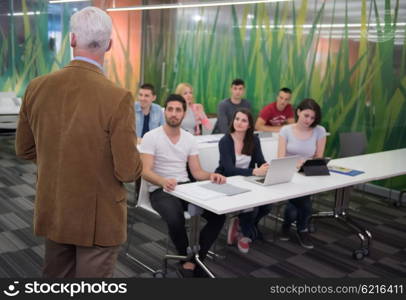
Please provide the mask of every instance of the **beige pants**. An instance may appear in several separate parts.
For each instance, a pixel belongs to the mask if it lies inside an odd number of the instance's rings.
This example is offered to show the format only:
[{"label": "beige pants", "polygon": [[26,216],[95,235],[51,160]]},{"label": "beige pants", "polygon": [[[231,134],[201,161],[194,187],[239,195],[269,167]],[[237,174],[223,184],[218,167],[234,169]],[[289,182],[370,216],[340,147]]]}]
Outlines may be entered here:
[{"label": "beige pants", "polygon": [[104,247],[98,246],[88,247],[78,246],[70,244],[62,244],[46,239],[45,242],[45,255],[43,273],[43,277],[48,278],[82,278],[86,277],[97,278],[103,278],[112,277],[117,259],[120,246]]}]

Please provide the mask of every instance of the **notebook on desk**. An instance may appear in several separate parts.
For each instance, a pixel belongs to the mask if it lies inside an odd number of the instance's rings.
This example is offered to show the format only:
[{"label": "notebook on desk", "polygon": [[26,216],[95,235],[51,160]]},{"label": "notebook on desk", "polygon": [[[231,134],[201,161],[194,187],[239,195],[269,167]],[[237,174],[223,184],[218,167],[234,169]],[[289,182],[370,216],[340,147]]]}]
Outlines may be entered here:
[{"label": "notebook on desk", "polygon": [[332,172],[333,172],[345,175],[352,176],[356,176],[364,173],[364,171],[347,168],[338,166],[328,166],[329,170]]},{"label": "notebook on desk", "polygon": [[241,188],[237,186],[230,184],[226,183],[222,184],[208,183],[199,185],[200,187],[223,194],[227,196],[231,196],[247,192],[251,191],[250,190],[245,188]]},{"label": "notebook on desk", "polygon": [[[245,188],[241,188],[237,186],[226,183],[224,184],[217,184],[209,182],[210,183],[194,184],[184,184],[176,186],[175,192],[191,198],[195,198],[201,200],[208,200],[219,197],[226,196],[231,196],[236,195],[242,193],[248,192],[251,190]],[[171,191],[167,193],[172,193]]]},{"label": "notebook on desk", "polygon": [[299,156],[291,156],[287,157],[281,158],[271,160],[268,170],[264,178],[252,177],[247,177],[248,180],[261,185],[265,185],[265,186],[283,183],[290,182],[297,169],[296,167]]}]

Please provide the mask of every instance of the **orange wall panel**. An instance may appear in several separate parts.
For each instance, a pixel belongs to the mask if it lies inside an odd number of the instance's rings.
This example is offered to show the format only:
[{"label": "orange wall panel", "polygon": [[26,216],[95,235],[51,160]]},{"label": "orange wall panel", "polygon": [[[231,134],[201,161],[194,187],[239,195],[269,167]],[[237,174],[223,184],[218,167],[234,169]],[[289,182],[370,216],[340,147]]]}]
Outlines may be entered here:
[{"label": "orange wall panel", "polygon": [[[114,11],[108,12],[112,19],[113,23],[113,35],[112,33],[113,45],[111,51],[106,55],[105,64],[108,76],[111,80],[135,93],[138,84],[140,80],[141,62],[141,49],[142,27],[142,12],[138,11]],[[120,0],[94,0],[92,5],[105,9],[112,7],[125,7],[129,6],[140,5],[142,1]]]}]

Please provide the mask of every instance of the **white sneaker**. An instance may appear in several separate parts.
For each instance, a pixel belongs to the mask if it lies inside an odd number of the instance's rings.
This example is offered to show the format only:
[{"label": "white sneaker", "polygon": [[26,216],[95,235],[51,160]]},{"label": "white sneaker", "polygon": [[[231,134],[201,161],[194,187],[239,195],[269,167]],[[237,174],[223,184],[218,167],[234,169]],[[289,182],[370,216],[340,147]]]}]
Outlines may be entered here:
[{"label": "white sneaker", "polygon": [[253,241],[250,238],[246,237],[240,237],[242,238],[238,239],[238,247],[239,251],[245,254],[249,252],[250,244]]}]

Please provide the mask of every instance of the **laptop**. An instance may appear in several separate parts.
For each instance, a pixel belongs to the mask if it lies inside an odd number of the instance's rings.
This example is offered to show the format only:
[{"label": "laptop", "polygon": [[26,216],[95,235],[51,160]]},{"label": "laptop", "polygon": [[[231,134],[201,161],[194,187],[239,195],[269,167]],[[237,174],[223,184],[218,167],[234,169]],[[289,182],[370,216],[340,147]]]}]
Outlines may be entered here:
[{"label": "laptop", "polygon": [[249,180],[255,183],[266,186],[289,182],[290,182],[297,169],[296,165],[299,158],[299,156],[290,156],[288,157],[274,159],[270,161],[270,165],[266,174],[264,178],[252,177],[248,177]]}]

